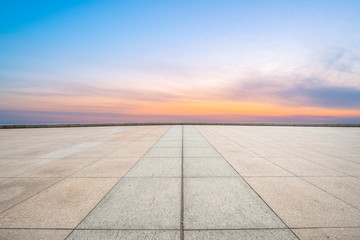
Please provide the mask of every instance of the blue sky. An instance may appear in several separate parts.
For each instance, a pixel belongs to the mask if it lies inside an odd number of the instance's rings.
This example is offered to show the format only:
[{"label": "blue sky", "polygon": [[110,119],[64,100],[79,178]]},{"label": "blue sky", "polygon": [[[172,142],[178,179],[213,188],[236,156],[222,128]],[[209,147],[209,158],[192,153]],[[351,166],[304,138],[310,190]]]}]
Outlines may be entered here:
[{"label": "blue sky", "polygon": [[[31,122],[43,121],[45,117],[38,112],[47,113],[45,121],[56,121],[59,112],[65,116],[62,121],[97,121],[99,115],[104,114],[100,121],[122,121],[122,116],[132,116],[135,122],[137,116],[158,115],[160,121],[166,121],[170,109],[171,120],[181,116],[199,118],[197,112],[201,112],[203,120],[208,115],[218,115],[217,120],[242,121],[241,115],[252,116],[257,120],[262,116],[272,116],[271,112],[263,109],[273,108],[277,118],[288,122],[289,116],[301,115],[300,120],[319,121],[318,119],[332,121],[360,119],[360,20],[360,1],[332,1],[2,1],[0,11],[0,113],[7,122],[27,121],[25,113],[33,112]],[[230,107],[226,110],[214,107],[218,102]],[[96,117],[90,118],[88,112],[93,112]],[[105,117],[114,114],[121,117]]]}]

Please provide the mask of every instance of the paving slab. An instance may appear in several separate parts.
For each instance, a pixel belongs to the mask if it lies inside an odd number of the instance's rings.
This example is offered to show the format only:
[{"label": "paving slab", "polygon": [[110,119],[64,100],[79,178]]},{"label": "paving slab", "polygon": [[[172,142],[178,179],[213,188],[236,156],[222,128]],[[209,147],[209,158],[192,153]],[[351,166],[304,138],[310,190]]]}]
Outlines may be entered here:
[{"label": "paving slab", "polygon": [[330,169],[326,167],[310,161],[295,157],[289,157],[287,158],[267,158],[268,160],[281,167],[298,176],[346,176],[346,174]]},{"label": "paving slab", "polygon": [[71,230],[55,230],[33,229],[0,229],[0,240],[62,240],[64,239],[70,234]]},{"label": "paving slab", "polygon": [[72,175],[72,177],[116,177],[123,177],[136,163],[139,159],[140,158],[103,158],[86,167]]},{"label": "paving slab", "polygon": [[180,225],[180,188],[181,178],[123,178],[112,190],[80,224],[78,228],[85,229],[178,229]]},{"label": "paving slab", "polygon": [[315,228],[313,229],[293,229],[294,233],[298,236],[300,240],[352,240],[356,240],[360,239],[360,228]]},{"label": "paving slab", "polygon": [[277,214],[289,227],[303,228],[306,227],[349,227],[360,226],[360,211],[357,209],[314,186],[302,179],[295,177],[249,177],[245,179],[262,198]]},{"label": "paving slab", "polygon": [[66,240],[105,240],[103,239],[110,240],[155,240],[180,240],[180,231],[168,230],[75,230]]},{"label": "paving slab", "polygon": [[219,240],[217,239],[226,240],[265,240],[263,239],[270,240],[297,240],[298,238],[288,229],[268,229],[264,230],[217,230],[185,231],[184,234],[184,240],[197,240],[201,239],[212,240]]},{"label": "paving slab", "polygon": [[185,148],[184,151],[184,157],[186,158],[193,157],[191,158],[198,157],[204,157],[219,158],[223,157],[219,154],[218,150],[217,152],[214,148],[205,147],[207,148]]},{"label": "paving slab", "polygon": [[241,178],[188,178],[184,179],[184,229],[232,229],[255,228],[281,228],[286,226],[281,221],[271,210]]},{"label": "paving slab", "polygon": [[10,178],[0,182],[0,213],[11,207],[32,196],[61,180],[61,178]]},{"label": "paving slab", "polygon": [[238,173],[242,176],[294,176],[293,174],[286,170],[263,158],[257,157],[254,158],[244,157],[235,158],[231,157],[226,158],[226,159]]},{"label": "paving slab", "polygon": [[182,167],[181,158],[143,158],[138,162],[137,162],[133,168],[131,170],[126,176],[127,177],[181,177],[181,169]]},{"label": "paving slab", "polygon": [[218,157],[212,158],[214,157],[185,157],[183,161],[184,161],[184,177],[201,177],[220,176],[239,177],[238,173],[222,158]]},{"label": "paving slab", "polygon": [[306,177],[305,180],[326,191],[331,194],[360,209],[360,179],[353,177]]},{"label": "paving slab", "polygon": [[144,156],[144,157],[149,158],[161,158],[159,157],[168,158],[177,158],[182,157],[182,148],[178,147],[161,147],[163,148],[158,147],[157,148],[153,148],[148,151]]},{"label": "paving slab", "polygon": [[104,196],[114,185],[119,179],[109,178],[81,178],[71,179],[67,178],[31,198],[0,214],[0,228],[75,228],[77,225],[88,213]]},{"label": "paving slab", "polygon": [[18,176],[20,177],[67,177],[85,167],[95,161],[97,160],[95,159],[86,159],[82,158],[84,159],[72,159],[60,160],[53,162],[37,167],[22,174]]}]

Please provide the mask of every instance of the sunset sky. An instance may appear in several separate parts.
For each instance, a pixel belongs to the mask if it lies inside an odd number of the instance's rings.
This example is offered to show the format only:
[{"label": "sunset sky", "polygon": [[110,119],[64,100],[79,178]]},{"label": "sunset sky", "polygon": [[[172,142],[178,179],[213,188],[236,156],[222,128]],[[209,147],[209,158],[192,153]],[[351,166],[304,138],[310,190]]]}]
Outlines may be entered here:
[{"label": "sunset sky", "polygon": [[177,122],[196,121],[249,122],[315,122],[360,123],[360,0],[285,0],[281,1],[255,0],[248,1],[236,0],[160,0],[116,0],[82,1],[70,0],[48,1],[12,1],[0,2],[0,124],[98,122]]}]

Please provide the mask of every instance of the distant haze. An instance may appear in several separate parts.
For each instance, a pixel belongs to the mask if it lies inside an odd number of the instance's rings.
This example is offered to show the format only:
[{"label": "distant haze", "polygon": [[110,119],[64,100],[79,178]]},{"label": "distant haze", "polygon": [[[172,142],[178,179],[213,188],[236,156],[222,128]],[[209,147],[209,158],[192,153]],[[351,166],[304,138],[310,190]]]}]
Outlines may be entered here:
[{"label": "distant haze", "polygon": [[88,1],[65,0],[43,1],[14,1],[2,1],[0,9],[0,124],[94,122],[147,122],[226,121],[287,122],[321,122],[360,123],[360,0],[295,0],[271,1],[263,0],[243,1],[239,0],[159,1],[138,0]]}]

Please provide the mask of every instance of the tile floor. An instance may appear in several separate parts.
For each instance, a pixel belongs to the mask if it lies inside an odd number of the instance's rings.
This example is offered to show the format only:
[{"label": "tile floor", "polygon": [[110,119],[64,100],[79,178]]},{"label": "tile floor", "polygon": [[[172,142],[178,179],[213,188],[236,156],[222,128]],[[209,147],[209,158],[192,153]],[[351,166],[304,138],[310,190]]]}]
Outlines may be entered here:
[{"label": "tile floor", "polygon": [[221,126],[160,125],[156,126],[87,127],[74,128],[0,129],[0,239],[172,239],[176,240],[215,239],[320,239],[360,239],[360,128],[325,127]]}]

